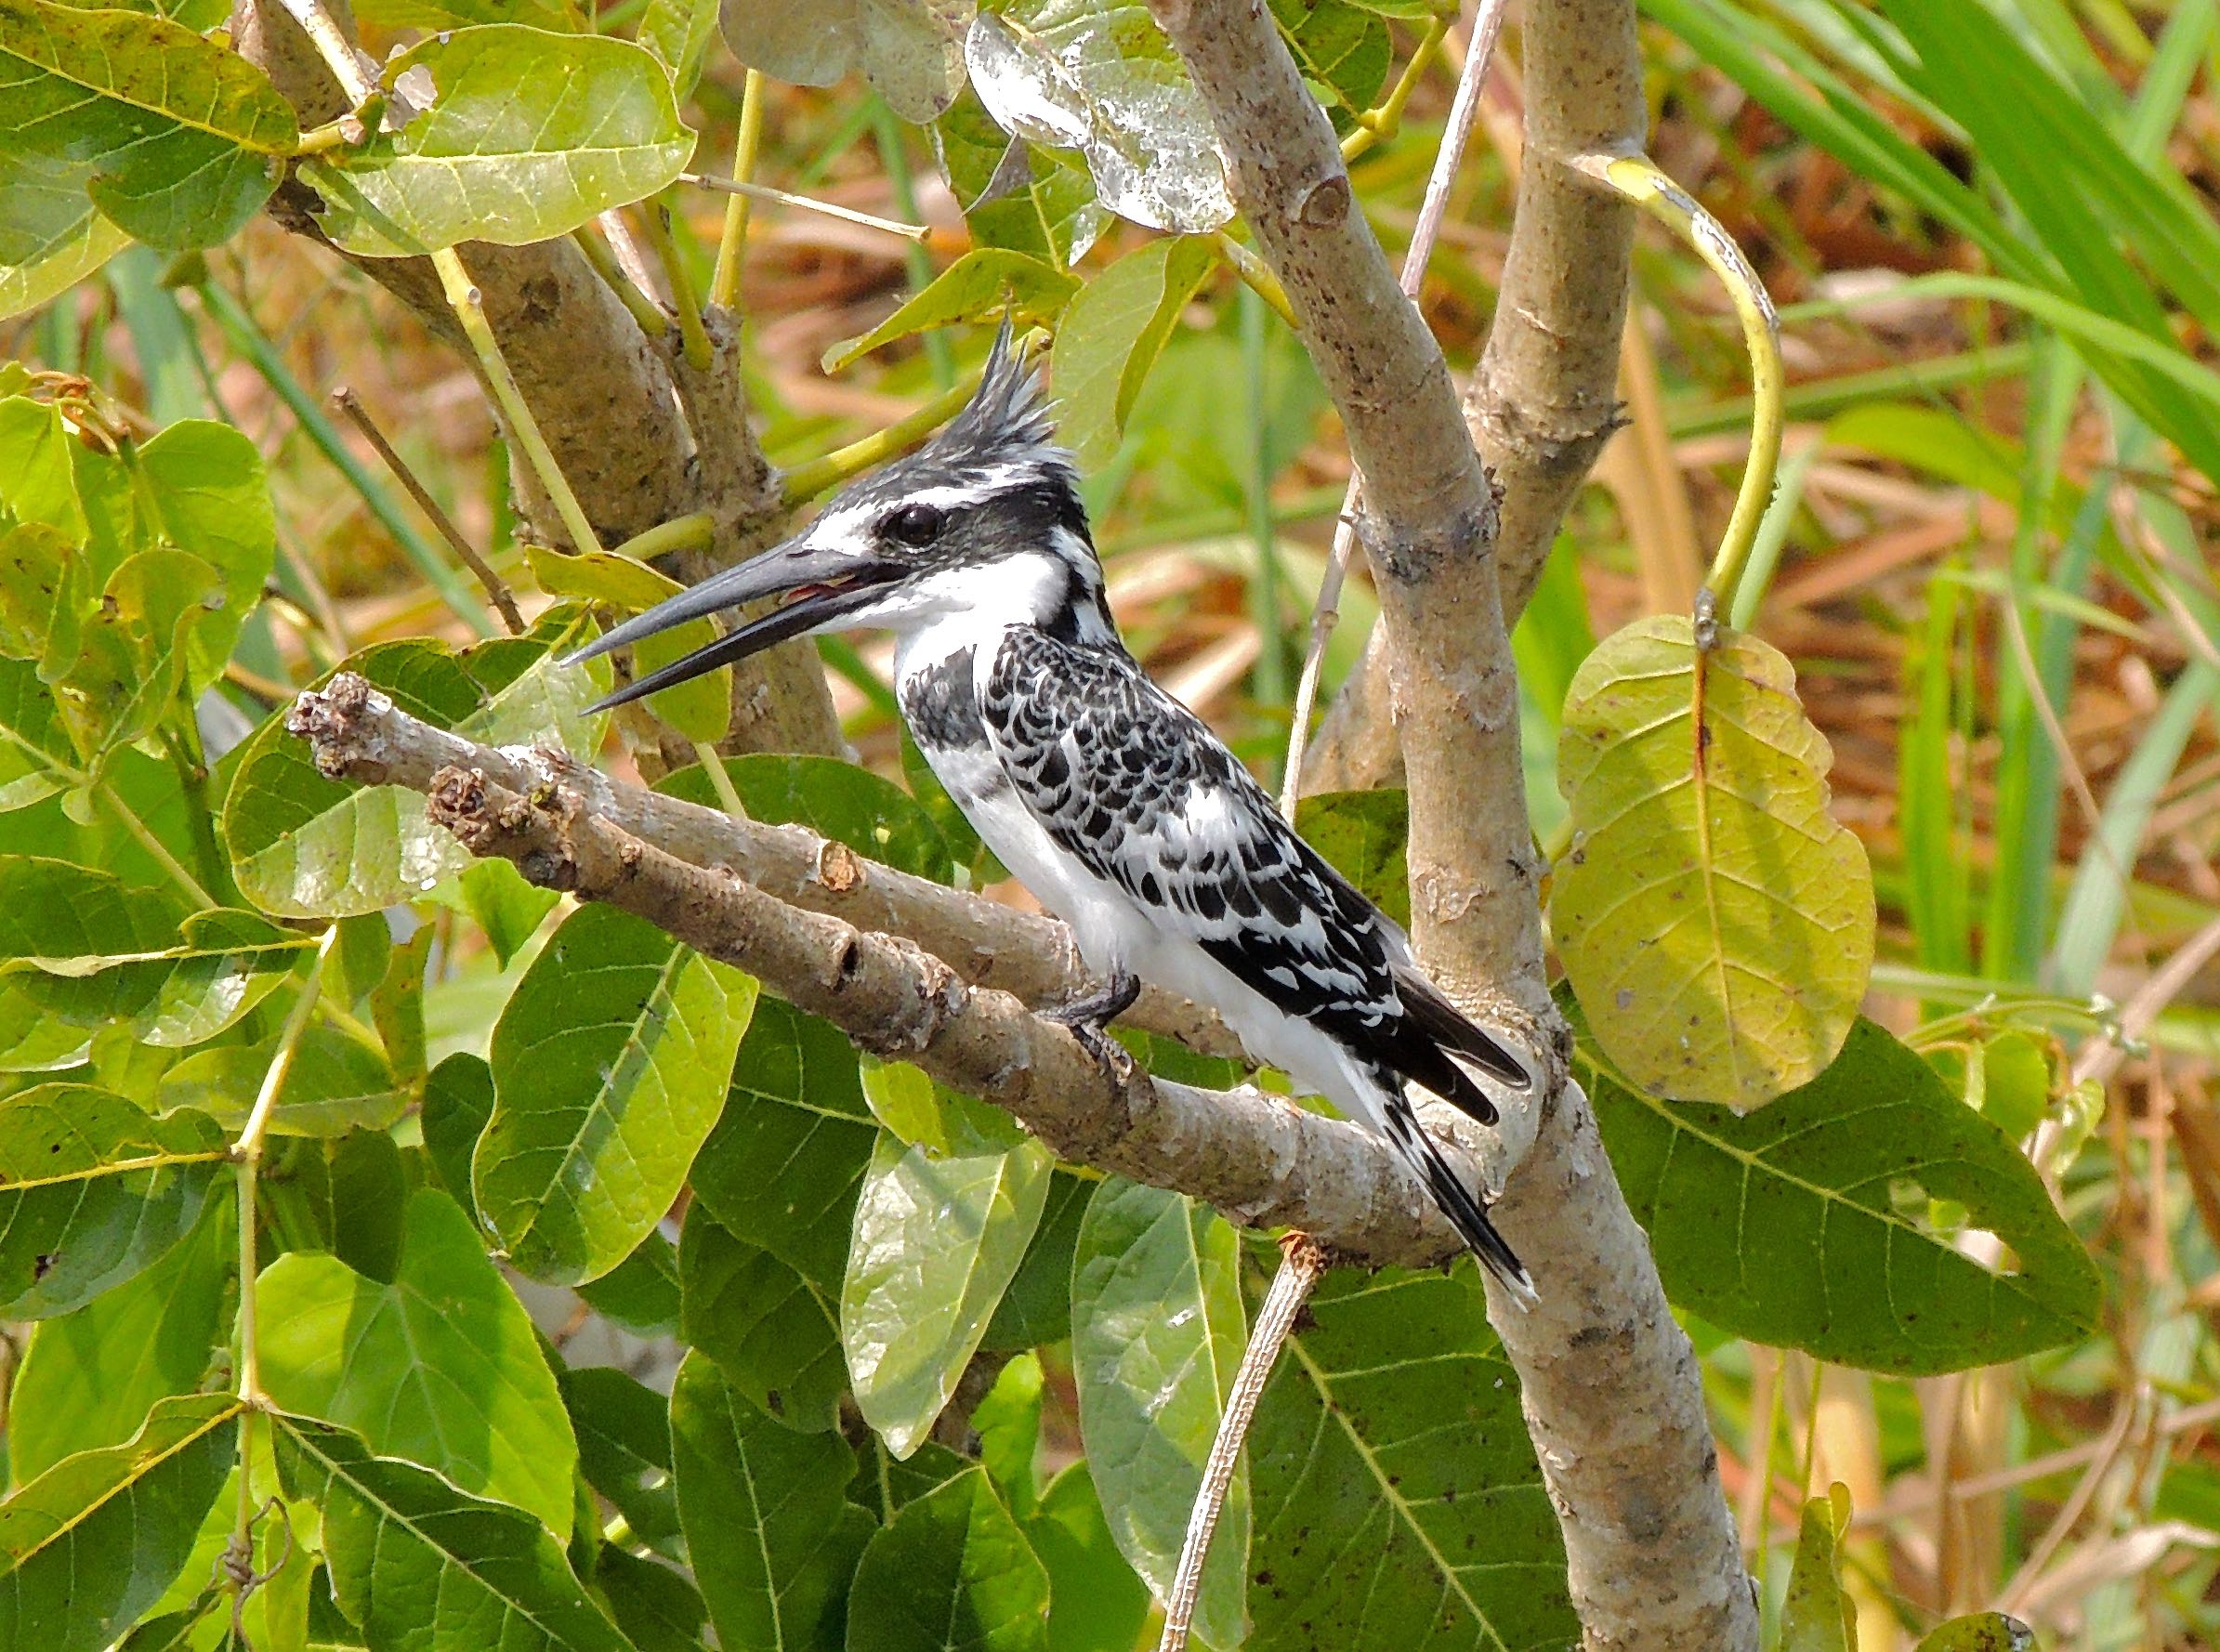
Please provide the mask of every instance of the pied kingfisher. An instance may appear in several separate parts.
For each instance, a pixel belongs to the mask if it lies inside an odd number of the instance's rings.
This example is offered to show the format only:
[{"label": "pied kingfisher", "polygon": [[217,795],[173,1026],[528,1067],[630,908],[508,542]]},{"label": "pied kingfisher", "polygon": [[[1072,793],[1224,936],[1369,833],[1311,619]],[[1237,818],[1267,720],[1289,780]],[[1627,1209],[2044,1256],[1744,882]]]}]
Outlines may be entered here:
[{"label": "pied kingfisher", "polygon": [[1142,977],[1216,1010],[1250,1050],[1384,1138],[1410,1163],[1472,1252],[1522,1302],[1533,1294],[1524,1267],[1418,1122],[1404,1085],[1414,1082],[1487,1124],[1498,1116],[1476,1073],[1521,1089],[1532,1082],[1523,1064],[1458,1011],[1416,967],[1406,936],[1293,831],[1261,786],[1206,726],[1147,677],[1115,631],[1071,453],[1056,445],[1050,415],[1005,325],[974,399],[929,444],[843,492],[797,536],[657,605],[572,656],[576,662],[716,611],[782,595],[784,605],[607,697],[604,706],[632,701],[797,636],[870,626],[892,630],[898,703],[923,756],[997,858],[1069,928],[1101,990],[1051,1013],[1103,1061],[1122,1062],[1101,1029],[1136,999]]}]

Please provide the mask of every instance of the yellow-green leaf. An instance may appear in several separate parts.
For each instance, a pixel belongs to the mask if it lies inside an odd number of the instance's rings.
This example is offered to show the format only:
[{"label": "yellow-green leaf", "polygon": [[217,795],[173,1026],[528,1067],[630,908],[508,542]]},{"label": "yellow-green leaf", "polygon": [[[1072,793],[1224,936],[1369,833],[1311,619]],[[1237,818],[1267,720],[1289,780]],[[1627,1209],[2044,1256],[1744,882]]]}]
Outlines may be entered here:
[{"label": "yellow-green leaf", "polygon": [[1871,873],[1862,844],[1828,814],[1830,747],[1802,712],[1787,658],[1755,637],[1721,629],[1715,649],[1700,652],[1687,617],[1662,616],[1639,621],[1602,643],[1578,671],[1567,699],[1559,748],[1560,778],[1577,835],[1557,873],[1551,911],[1558,951],[1597,1038],[1620,1069],[1653,1094],[1749,1109],[1817,1076],[1837,1053],[1855,1018],[1873,958],[1874,915]]}]

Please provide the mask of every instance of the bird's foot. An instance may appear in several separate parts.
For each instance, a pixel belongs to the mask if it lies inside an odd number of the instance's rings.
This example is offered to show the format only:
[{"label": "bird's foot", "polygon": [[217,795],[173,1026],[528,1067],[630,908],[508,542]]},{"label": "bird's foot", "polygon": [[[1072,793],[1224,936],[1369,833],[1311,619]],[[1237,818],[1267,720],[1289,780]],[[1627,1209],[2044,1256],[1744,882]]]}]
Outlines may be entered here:
[{"label": "bird's foot", "polygon": [[1041,1013],[1044,1018],[1064,1027],[1121,1084],[1127,1081],[1134,1071],[1133,1056],[1106,1033],[1107,1023],[1131,1006],[1139,992],[1137,978],[1122,972],[1113,976],[1100,991]]},{"label": "bird's foot", "polygon": [[1065,1021],[1057,1016],[1050,1016],[1068,1029],[1074,1038],[1121,1086],[1130,1080],[1136,1069],[1135,1058],[1126,1048],[1110,1036],[1102,1023],[1091,1021]]}]

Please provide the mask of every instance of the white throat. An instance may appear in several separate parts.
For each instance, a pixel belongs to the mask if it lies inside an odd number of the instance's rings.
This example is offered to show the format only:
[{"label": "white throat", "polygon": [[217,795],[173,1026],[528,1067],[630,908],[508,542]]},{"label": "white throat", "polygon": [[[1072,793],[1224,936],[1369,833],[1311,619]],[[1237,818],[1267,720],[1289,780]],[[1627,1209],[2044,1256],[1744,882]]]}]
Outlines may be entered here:
[{"label": "white throat", "polygon": [[[1011,626],[1053,624],[1072,602],[1074,582],[1071,565],[1054,553],[1043,551],[1000,558],[991,563],[953,568],[931,575],[902,590],[899,611],[871,616],[870,623],[887,625],[897,636],[894,668],[898,683],[967,647],[978,650],[981,658],[991,659]],[[1084,635],[1102,631],[1093,601],[1080,595],[1081,625]]]}]

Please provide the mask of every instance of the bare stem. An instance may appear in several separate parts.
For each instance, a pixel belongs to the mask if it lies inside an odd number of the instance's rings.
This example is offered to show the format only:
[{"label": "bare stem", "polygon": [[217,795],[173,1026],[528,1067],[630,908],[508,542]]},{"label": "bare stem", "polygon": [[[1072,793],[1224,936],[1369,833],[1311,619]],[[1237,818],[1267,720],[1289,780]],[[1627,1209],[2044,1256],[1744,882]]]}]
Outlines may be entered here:
[{"label": "bare stem", "polygon": [[99,800],[141,846],[200,908],[211,911],[219,905],[111,784],[103,780],[96,788]]},{"label": "bare stem", "polygon": [[1283,1257],[1254,1323],[1204,1466],[1202,1481],[1193,1505],[1165,1615],[1159,1652],[1185,1652],[1212,1539],[1257,1403],[1297,1315],[1328,1265],[1326,1251],[1303,1233],[1290,1233],[1281,1240]]},{"label": "bare stem", "polygon": [[483,587],[512,636],[521,634],[526,628],[513,595],[499,575],[462,533],[459,528],[395,449],[350,387],[341,386],[330,393],[333,403],[375,450],[429,520]]},{"label": "bare stem", "polygon": [[[1455,95],[1400,273],[1401,289],[1416,300],[1452,186],[1477,116],[1480,93],[1502,27],[1509,0],[1481,0]],[[1309,642],[1294,698],[1281,801],[1282,815],[1294,819],[1324,651],[1338,621],[1340,597],[1356,539],[1356,526],[1361,497],[1361,476],[1353,474],[1342,505],[1333,546],[1311,618]]]},{"label": "bare stem", "polygon": [[669,520],[646,531],[616,547],[613,553],[640,562],[650,562],[656,557],[681,551],[705,549],[713,543],[716,531],[716,519],[706,512],[693,512]]},{"label": "bare stem", "polygon": [[699,374],[707,374],[713,364],[714,353],[703,324],[700,304],[673,234],[669,209],[662,202],[642,203],[641,214],[650,244],[662,266],[677,309],[687,364]]},{"label": "bare stem", "polygon": [[920,243],[929,238],[930,228],[893,220],[803,195],[793,193],[737,177],[723,177],[712,174],[682,173],[679,181],[700,187],[805,210]]},{"label": "bare stem", "polygon": [[[738,297],[750,212],[750,197],[747,191],[736,189],[730,192],[709,296],[711,306],[729,309],[734,307]],[[734,183],[752,182],[763,122],[765,78],[761,72],[750,68],[745,76],[732,171]]]},{"label": "bare stem", "polygon": [[572,232],[572,240],[589,263],[628,311],[644,334],[651,338],[662,338],[669,331],[670,320],[656,299],[633,282],[608,243],[588,228],[583,227]]}]

